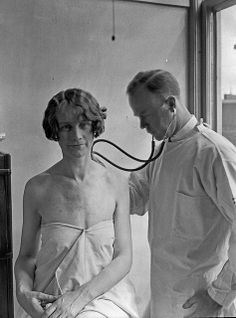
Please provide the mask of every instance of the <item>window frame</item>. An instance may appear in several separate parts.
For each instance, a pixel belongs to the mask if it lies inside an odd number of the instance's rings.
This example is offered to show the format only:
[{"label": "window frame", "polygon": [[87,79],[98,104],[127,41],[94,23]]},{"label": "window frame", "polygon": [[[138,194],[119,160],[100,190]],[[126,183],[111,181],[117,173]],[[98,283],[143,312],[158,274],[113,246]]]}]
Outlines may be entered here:
[{"label": "window frame", "polygon": [[140,2],[152,4],[156,4],[168,6],[175,6],[186,7],[190,7],[191,5],[191,0],[117,0],[120,1],[136,2]]},{"label": "window frame", "polygon": [[202,54],[201,65],[201,116],[216,132],[222,133],[222,111],[221,88],[221,57],[220,52],[221,42],[220,44],[221,36],[221,20],[220,11],[236,4],[236,0],[204,0],[201,5],[201,50]]}]

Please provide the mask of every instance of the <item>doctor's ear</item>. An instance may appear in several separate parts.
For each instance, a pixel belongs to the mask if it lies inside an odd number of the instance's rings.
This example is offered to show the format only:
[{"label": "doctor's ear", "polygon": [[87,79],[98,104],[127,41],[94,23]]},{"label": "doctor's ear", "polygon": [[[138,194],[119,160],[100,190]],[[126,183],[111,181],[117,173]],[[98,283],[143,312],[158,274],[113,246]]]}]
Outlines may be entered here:
[{"label": "doctor's ear", "polygon": [[170,96],[166,99],[165,103],[169,106],[171,112],[175,113],[176,111],[176,100],[174,96]]}]

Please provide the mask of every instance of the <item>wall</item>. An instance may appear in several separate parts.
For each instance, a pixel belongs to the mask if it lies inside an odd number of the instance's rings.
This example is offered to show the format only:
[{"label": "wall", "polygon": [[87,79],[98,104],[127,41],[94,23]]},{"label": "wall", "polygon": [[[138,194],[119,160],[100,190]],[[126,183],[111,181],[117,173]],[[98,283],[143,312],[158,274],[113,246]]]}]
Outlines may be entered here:
[{"label": "wall", "polygon": [[[136,156],[147,157],[150,149],[150,136],[139,129],[138,123],[128,106],[125,90],[128,83],[138,71],[147,69],[164,68],[173,72],[178,78],[183,89],[183,101],[186,102],[187,82],[187,9],[123,1],[115,3],[116,40],[111,42],[112,28],[112,2],[107,0],[40,0],[1,0],[0,5],[0,54],[1,58],[0,67],[1,78],[0,83],[0,132],[6,132],[6,140],[1,143],[1,150],[10,153],[12,157],[12,190],[14,261],[18,253],[22,221],[22,198],[25,182],[32,176],[46,169],[61,157],[57,143],[46,140],[41,125],[43,114],[48,101],[56,92],[69,87],[80,87],[92,92],[101,104],[108,107],[108,118],[106,124],[106,131],[102,137],[111,139]],[[149,295],[149,252],[146,238],[147,216],[141,218],[132,216],[134,248],[134,262],[131,277],[136,287],[138,304],[142,313]],[[98,148],[117,162],[131,166],[135,165],[106,146]]]}]

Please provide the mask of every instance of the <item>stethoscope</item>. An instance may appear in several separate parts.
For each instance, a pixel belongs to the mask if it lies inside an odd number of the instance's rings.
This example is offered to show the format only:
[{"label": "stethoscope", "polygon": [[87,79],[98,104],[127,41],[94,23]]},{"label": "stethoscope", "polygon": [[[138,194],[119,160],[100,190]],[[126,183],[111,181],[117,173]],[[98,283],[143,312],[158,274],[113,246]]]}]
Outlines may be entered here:
[{"label": "stethoscope", "polygon": [[[149,164],[150,163],[156,160],[160,157],[163,152],[165,144],[169,141],[171,136],[168,136],[168,134],[170,127],[174,121],[176,116],[176,110],[174,107],[172,118],[169,123],[167,128],[163,139],[161,143],[157,154],[153,157],[153,156],[155,149],[155,141],[153,136],[152,135],[151,146],[151,152],[148,159],[145,160],[137,158],[128,153],[120,147],[114,143],[106,139],[98,139],[94,141],[92,146],[91,149],[91,157],[92,159],[94,154],[100,157],[106,161],[113,166],[121,170],[126,171],[132,172],[133,171],[137,171],[143,168]],[[116,164],[101,154],[93,150],[95,144],[100,143],[102,143],[101,142],[110,144],[128,157],[138,162],[142,162],[143,164],[135,168],[128,168],[122,167]]]}]

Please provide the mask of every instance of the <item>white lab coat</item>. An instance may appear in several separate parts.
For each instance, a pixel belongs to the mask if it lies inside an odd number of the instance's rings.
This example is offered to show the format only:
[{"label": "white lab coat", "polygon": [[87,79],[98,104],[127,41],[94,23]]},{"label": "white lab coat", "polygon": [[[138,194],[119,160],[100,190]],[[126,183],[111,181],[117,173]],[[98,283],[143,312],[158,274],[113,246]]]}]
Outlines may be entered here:
[{"label": "white lab coat", "polygon": [[236,207],[236,148],[226,139],[203,125],[198,125],[196,119],[193,115],[185,126],[166,145],[160,158],[143,169],[130,174],[131,213],[141,215],[148,211],[149,215],[149,225],[148,236],[151,252],[151,301],[150,306],[151,318],[178,318],[192,311],[182,309],[183,303],[199,289],[207,289],[212,298],[224,306],[219,315],[236,317],[236,313],[234,301],[236,297],[236,237],[235,233]]}]

